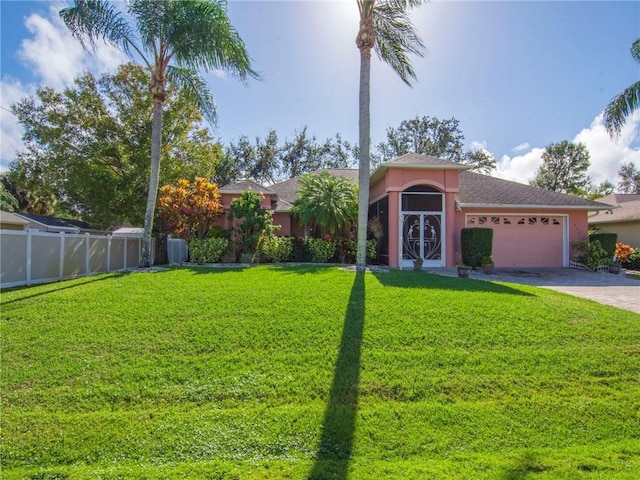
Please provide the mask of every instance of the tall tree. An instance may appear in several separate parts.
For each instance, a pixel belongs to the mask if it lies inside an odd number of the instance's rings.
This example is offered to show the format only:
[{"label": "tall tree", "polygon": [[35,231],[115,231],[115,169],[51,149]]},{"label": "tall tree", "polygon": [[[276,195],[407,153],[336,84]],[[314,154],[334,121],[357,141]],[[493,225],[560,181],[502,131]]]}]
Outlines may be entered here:
[{"label": "tall tree", "polygon": [[133,58],[140,58],[146,67],[149,76],[153,107],[151,139],[151,164],[144,224],[144,238],[140,266],[150,266],[151,239],[159,179],[162,138],[162,114],[167,96],[167,80],[171,79],[197,103],[206,118],[213,124],[216,119],[215,102],[205,81],[198,73],[198,69],[210,70],[223,69],[245,81],[248,76],[259,78],[251,67],[249,56],[242,40],[229,21],[224,0],[129,0],[126,13],[131,20],[106,0],[75,0],[73,7],[62,9],[59,14],[74,36],[87,48],[94,45],[96,40],[102,40],[120,48]]},{"label": "tall tree", "polygon": [[[45,87],[11,106],[24,130],[23,150],[19,151],[8,173],[22,210],[34,213],[68,214],[105,229],[125,224],[140,225],[144,219],[150,164],[149,159],[151,120],[153,106],[146,73],[141,66],[125,63],[112,75],[105,74],[98,79],[88,72],[75,80],[74,85],[60,91]],[[163,114],[164,144],[161,156],[160,177],[164,183],[174,182],[183,177],[212,176],[222,155],[221,146],[213,142],[207,130],[200,127],[202,118],[197,105],[173,85],[169,85]]]},{"label": "tall tree", "polygon": [[577,195],[583,195],[592,180],[586,175],[590,162],[590,155],[585,145],[581,143],[575,144],[565,140],[559,143],[547,145],[542,156],[543,164],[539,167],[530,183],[533,186],[559,192]]},{"label": "tall tree", "polygon": [[495,160],[492,154],[482,149],[464,149],[464,136],[459,126],[459,121],[454,118],[441,120],[435,117],[424,116],[408,120],[403,120],[397,128],[389,127],[386,132],[387,139],[376,147],[380,162],[385,162],[407,153],[416,153],[433,156],[441,159],[468,164],[475,170],[488,173],[495,168]]},{"label": "tall tree", "polygon": [[[640,108],[640,81],[634,83],[627,88],[620,94],[613,98],[605,110],[604,115],[604,125],[611,137],[618,136],[629,115],[635,110]],[[632,43],[630,49],[633,59],[640,64],[640,37]]]},{"label": "tall tree", "polygon": [[356,39],[356,44],[360,52],[359,113],[359,176],[357,269],[366,269],[366,250],[370,171],[370,83],[371,49],[375,50],[379,58],[390,66],[407,85],[411,86],[411,81],[417,78],[407,54],[423,55],[424,45],[409,18],[408,9],[422,4],[424,0],[361,0],[357,0],[360,17],[359,30]]},{"label": "tall tree", "polygon": [[618,188],[621,193],[640,194],[640,170],[636,165],[631,162],[621,165],[618,174],[621,179],[618,184]]}]

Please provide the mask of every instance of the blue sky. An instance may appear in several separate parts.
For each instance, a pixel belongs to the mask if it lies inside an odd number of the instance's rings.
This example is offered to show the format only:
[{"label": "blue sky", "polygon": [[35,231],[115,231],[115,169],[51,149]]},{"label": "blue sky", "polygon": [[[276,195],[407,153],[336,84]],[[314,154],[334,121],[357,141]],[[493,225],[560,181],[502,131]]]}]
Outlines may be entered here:
[{"label": "blue sky", "polygon": [[[419,115],[458,119],[468,146],[480,146],[493,153],[500,165],[495,175],[523,182],[531,178],[546,145],[564,140],[585,142],[591,154],[593,180],[616,180],[616,172],[622,162],[640,163],[640,111],[632,117],[618,140],[613,142],[603,130],[600,114],[612,97],[640,78],[640,66],[631,59],[628,46],[640,36],[640,2],[432,1],[413,13],[412,18],[427,48],[425,58],[412,58],[419,80],[412,89],[404,85],[387,66],[375,59],[372,68],[372,142],[383,141],[386,128]],[[225,144],[243,135],[264,137],[274,127],[282,140],[306,125],[320,140],[340,133],[345,140],[357,141],[359,55],[354,41],[358,25],[355,1],[230,1],[230,18],[244,39],[257,70],[263,75],[263,81],[250,81],[247,86],[219,73],[206,75],[218,105],[219,123],[213,134]],[[0,5],[1,25],[1,66],[0,105],[6,108],[20,97],[45,84],[61,89],[85,68],[98,72],[113,70],[123,58],[109,48],[101,48],[97,56],[90,57],[71,40],[55,15],[64,2],[0,1]],[[1,168],[5,168],[19,145],[19,129],[9,113],[0,109],[2,124]]]}]

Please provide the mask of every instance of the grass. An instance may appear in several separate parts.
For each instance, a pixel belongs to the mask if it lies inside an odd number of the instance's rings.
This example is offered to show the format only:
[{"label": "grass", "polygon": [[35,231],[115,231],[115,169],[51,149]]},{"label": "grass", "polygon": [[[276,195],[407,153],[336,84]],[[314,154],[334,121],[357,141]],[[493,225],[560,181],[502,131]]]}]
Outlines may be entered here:
[{"label": "grass", "polygon": [[230,270],[177,268],[155,273],[112,274],[4,292],[1,299],[1,478],[64,479],[123,478],[294,479],[420,479],[637,479],[640,469],[640,315],[538,288],[442,277],[412,271],[358,274],[331,267],[297,266]]}]

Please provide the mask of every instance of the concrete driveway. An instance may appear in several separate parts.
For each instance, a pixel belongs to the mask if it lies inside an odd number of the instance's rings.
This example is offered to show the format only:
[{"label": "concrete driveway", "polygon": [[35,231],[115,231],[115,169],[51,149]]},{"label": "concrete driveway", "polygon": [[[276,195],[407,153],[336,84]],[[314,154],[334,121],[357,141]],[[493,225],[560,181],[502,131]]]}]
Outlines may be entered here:
[{"label": "concrete driveway", "polygon": [[[470,277],[475,279],[489,281],[501,281],[542,287],[593,300],[600,303],[632,311],[640,314],[640,280],[629,278],[623,273],[619,274],[601,273],[568,268],[556,269],[537,269],[533,268],[503,269],[495,269],[494,275],[486,275],[479,271],[472,271]],[[433,272],[457,277],[457,269],[434,269]]]}]

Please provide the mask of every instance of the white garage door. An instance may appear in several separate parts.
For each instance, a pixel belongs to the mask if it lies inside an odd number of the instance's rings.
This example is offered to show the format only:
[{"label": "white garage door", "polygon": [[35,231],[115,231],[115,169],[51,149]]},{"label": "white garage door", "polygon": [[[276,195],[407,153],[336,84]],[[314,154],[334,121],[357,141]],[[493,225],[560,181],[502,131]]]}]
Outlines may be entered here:
[{"label": "white garage door", "polygon": [[496,266],[501,267],[563,267],[565,246],[564,231],[565,216],[557,216],[534,215],[530,216],[516,215],[471,215],[467,216],[467,227],[479,227],[490,228],[494,229],[493,244],[493,259]]}]

